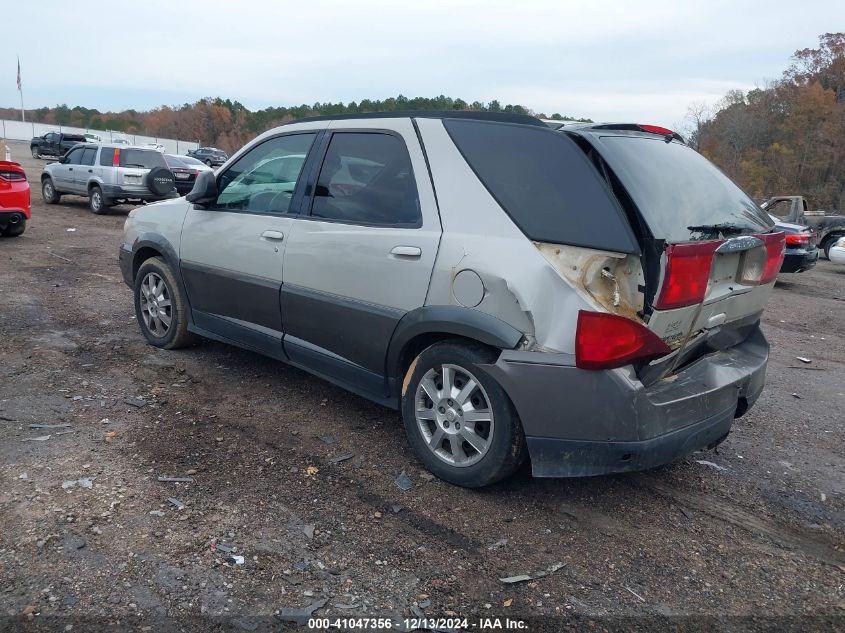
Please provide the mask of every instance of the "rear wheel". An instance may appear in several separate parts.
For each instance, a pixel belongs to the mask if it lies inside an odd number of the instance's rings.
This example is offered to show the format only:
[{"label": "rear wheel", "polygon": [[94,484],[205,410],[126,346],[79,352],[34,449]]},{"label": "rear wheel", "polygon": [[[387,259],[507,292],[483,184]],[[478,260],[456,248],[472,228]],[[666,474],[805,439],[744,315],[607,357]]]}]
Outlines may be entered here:
[{"label": "rear wheel", "polygon": [[174,349],[190,345],[194,340],[194,336],[187,330],[187,303],[169,265],[160,257],[153,257],[143,262],[136,274],[134,288],[136,317],[143,334],[150,344],[165,349]]},{"label": "rear wheel", "polygon": [[453,484],[468,487],[480,487],[491,484],[512,474],[525,459],[525,442],[521,426],[512,403],[500,385],[480,367],[496,360],[496,352],[479,344],[459,341],[444,341],[427,348],[413,362],[405,379],[402,400],[402,413],[407,435],[417,456],[433,474]]},{"label": "rear wheel", "polygon": [[103,195],[101,188],[95,185],[91,188],[89,196],[89,206],[91,211],[96,214],[106,214],[108,211],[109,205]]},{"label": "rear wheel", "polygon": [[55,204],[59,202],[61,196],[56,190],[53,182],[51,178],[47,177],[42,182],[42,196],[46,204]]},{"label": "rear wheel", "polygon": [[32,147],[31,150],[32,157],[37,160],[40,156],[39,149],[38,151],[37,147]]},{"label": "rear wheel", "polygon": [[210,167],[212,167],[212,161],[209,159],[208,158],[205,162],[206,165]]}]

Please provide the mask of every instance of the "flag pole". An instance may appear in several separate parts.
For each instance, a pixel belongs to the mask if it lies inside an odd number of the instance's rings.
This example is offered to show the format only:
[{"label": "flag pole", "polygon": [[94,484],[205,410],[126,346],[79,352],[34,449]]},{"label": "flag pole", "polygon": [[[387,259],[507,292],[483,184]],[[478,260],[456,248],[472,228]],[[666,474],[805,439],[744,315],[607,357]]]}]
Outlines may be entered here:
[{"label": "flag pole", "polygon": [[20,68],[19,55],[18,57],[18,61],[17,86],[20,94],[21,114],[22,122],[25,123],[25,115],[23,98],[22,89],[22,84],[20,72]]}]

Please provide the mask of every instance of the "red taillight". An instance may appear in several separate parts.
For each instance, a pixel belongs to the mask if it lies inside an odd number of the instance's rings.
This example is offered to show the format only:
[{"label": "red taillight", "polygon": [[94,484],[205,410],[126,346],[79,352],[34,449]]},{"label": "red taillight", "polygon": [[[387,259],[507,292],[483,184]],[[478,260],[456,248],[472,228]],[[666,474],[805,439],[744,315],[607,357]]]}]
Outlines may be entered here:
[{"label": "red taillight", "polygon": [[577,368],[593,370],[616,368],[636,362],[644,362],[669,354],[671,350],[664,341],[644,326],[628,318],[607,313],[582,311],[578,315],[575,347]]},{"label": "red taillight", "polygon": [[716,250],[723,242],[719,240],[682,244],[673,244],[667,247],[665,275],[655,305],[655,309],[662,310],[678,308],[701,303],[704,299],[707,289],[713,257]]},{"label": "red taillight", "polygon": [[785,244],[784,233],[779,232],[756,235],[763,241],[766,252],[766,262],[759,284],[766,284],[777,278],[785,253]]},{"label": "red taillight", "polygon": [[810,235],[806,234],[789,234],[785,236],[785,242],[787,245],[800,246],[808,246],[810,239]]},{"label": "red taillight", "polygon": [[642,124],[638,124],[637,127],[644,131],[651,133],[659,134],[665,136],[673,136],[674,132],[667,128],[659,126]]},{"label": "red taillight", "polygon": [[113,164],[112,162],[113,167],[119,167],[120,165],[120,148],[115,148],[113,158]]}]

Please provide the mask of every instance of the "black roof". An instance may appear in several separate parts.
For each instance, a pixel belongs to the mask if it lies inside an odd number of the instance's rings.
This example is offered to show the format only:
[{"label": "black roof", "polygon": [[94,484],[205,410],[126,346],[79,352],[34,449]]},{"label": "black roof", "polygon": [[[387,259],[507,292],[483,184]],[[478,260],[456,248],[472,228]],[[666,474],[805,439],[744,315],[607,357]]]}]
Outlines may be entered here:
[{"label": "black roof", "polygon": [[396,118],[425,118],[448,119],[469,119],[473,120],[523,124],[543,127],[547,127],[545,123],[533,116],[501,112],[489,112],[458,110],[447,111],[429,110],[406,110],[402,111],[357,113],[318,116],[301,118],[290,122],[295,123],[318,121]]}]

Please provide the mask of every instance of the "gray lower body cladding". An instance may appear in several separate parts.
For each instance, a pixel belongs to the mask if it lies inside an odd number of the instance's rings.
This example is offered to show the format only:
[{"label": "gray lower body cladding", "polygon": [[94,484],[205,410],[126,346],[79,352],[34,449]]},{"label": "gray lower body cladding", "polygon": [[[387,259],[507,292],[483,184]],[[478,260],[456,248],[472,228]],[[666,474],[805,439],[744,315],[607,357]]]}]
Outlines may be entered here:
[{"label": "gray lower body cladding", "polygon": [[698,359],[669,379],[644,387],[629,368],[605,371],[589,371],[576,368],[572,356],[504,351],[496,364],[485,368],[508,392],[520,417],[526,437],[534,476],[543,477],[587,476],[646,469],[666,463],[695,450],[718,443],[729,433],[733,418],[753,405],[763,389],[768,355],[768,344],[758,326],[745,341],[729,349],[709,354]]}]

